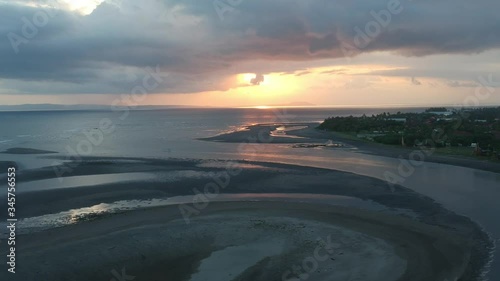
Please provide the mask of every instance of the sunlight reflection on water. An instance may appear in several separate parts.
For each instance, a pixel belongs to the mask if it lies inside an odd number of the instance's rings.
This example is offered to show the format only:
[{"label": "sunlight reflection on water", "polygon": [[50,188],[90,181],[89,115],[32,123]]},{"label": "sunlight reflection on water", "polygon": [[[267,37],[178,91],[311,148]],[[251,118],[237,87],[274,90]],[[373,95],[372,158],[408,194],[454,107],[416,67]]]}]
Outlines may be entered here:
[{"label": "sunlight reflection on water", "polygon": [[[52,228],[60,227],[100,218],[112,214],[144,208],[158,207],[193,202],[193,196],[179,196],[163,199],[137,200],[126,200],[109,203],[103,203],[88,207],[69,210],[54,214],[50,214],[22,219],[18,222],[18,226],[20,234],[34,232]],[[353,197],[319,194],[271,194],[219,194],[213,201],[217,202],[238,201],[273,201],[302,202],[335,205],[338,206],[345,206],[382,212],[389,211],[386,206],[367,200],[363,200]],[[411,211],[405,210],[389,210],[392,212],[398,212],[411,217],[415,216]]]}]

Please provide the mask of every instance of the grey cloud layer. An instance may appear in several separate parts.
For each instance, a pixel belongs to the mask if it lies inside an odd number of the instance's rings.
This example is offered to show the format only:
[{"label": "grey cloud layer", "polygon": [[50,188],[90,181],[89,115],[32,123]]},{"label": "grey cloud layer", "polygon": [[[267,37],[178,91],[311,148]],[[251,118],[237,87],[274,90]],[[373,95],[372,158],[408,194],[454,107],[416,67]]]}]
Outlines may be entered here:
[{"label": "grey cloud layer", "polygon": [[[143,1],[122,0],[121,9],[106,3],[100,4],[92,14],[85,16],[60,10],[26,43],[20,44],[18,54],[14,53],[8,34],[12,32],[22,36],[23,16],[30,20],[41,9],[13,4],[0,4],[0,31],[3,38],[0,42],[0,80],[10,88],[16,88],[16,83],[24,83],[23,92],[48,92],[39,83],[55,83],[54,92],[97,93],[119,93],[127,90],[135,82],[129,77],[142,75],[141,68],[159,66],[171,75],[157,92],[192,92],[212,90],[226,90],[231,86],[222,78],[235,72],[239,63],[254,60],[281,61],[302,61],[338,58],[346,55],[345,46],[360,47],[347,55],[378,51],[390,51],[406,56],[420,56],[433,54],[474,53],[500,47],[500,1],[494,0],[417,0],[400,2],[401,13],[391,14],[387,25],[379,23],[380,31],[361,47],[356,42],[366,37],[366,27],[376,20],[371,12],[379,13],[395,0],[332,1],[320,0],[247,0],[220,2],[225,9],[218,12],[213,1],[185,0]],[[259,68],[251,72],[262,73]],[[365,33],[360,35],[357,28]]]}]

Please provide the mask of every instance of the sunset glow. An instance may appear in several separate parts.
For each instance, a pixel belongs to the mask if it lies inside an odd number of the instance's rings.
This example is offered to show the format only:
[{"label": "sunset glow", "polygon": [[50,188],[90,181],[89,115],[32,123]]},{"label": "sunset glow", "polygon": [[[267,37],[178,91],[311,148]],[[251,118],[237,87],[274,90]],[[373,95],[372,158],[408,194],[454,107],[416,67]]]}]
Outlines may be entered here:
[{"label": "sunset glow", "polygon": [[[371,38],[373,42],[351,53],[342,48],[371,36],[353,33],[355,29],[366,32],[365,25],[373,20],[371,9],[377,12],[388,5],[378,0],[368,6],[362,1],[345,6],[341,3],[320,8],[314,1],[294,6],[298,10],[283,17],[270,16],[287,11],[292,6],[281,3],[271,7],[260,0],[255,4],[244,3],[220,14],[211,1],[195,5],[190,2],[113,0],[41,1],[0,0],[7,14],[26,9],[24,13],[6,19],[5,28],[14,34],[4,41],[9,73],[0,74],[0,98],[10,105],[36,102],[68,104],[77,102],[110,103],[122,95],[127,95],[147,77],[153,68],[159,73],[144,99],[136,102],[145,105],[186,105],[232,107],[296,103],[300,104],[356,106],[370,104],[374,106],[398,105],[415,106],[434,104],[448,105],[463,104],[485,80],[492,94],[478,102],[484,105],[500,104],[498,77],[488,77],[498,72],[500,52],[496,37],[488,23],[497,22],[498,17],[491,8],[478,21],[475,14],[454,10],[451,16],[465,19],[474,26],[465,28],[443,21],[436,7],[424,1],[404,8],[406,16],[392,22]],[[51,28],[39,26],[34,40],[20,40],[23,31],[30,29],[17,19],[34,13],[41,7],[46,8],[49,2],[52,8],[58,9],[59,17],[48,17]],[[417,44],[400,39],[397,34],[411,34],[423,40]],[[42,71],[35,70],[37,65],[45,64],[44,60],[51,61]],[[128,42],[133,38],[135,44],[125,44],[117,48],[117,42]],[[260,4],[272,10],[261,15]],[[352,17],[343,17],[345,9],[352,11]],[[465,7],[475,8],[474,3],[464,2]],[[37,22],[42,22],[42,14],[38,14]],[[424,14],[427,20],[425,24],[420,20]],[[450,46],[464,46],[463,51]],[[439,31],[429,26],[440,26]],[[29,16],[30,25],[35,20]],[[25,68],[35,69],[26,73]]]}]

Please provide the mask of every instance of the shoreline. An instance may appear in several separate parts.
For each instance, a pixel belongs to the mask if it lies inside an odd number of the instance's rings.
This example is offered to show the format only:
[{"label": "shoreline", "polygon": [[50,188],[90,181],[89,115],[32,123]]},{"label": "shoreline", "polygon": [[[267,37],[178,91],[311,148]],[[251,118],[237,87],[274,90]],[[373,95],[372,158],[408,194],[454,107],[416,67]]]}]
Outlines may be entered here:
[{"label": "shoreline", "polygon": [[[310,144],[313,146],[322,146],[329,142],[344,144],[346,147],[357,148],[360,153],[368,154],[392,158],[402,158],[408,160],[410,159],[410,154],[414,151],[422,150],[418,148],[408,148],[385,145],[345,136],[344,134],[316,129],[317,123],[277,123],[275,124],[260,124],[248,126],[246,130],[231,132],[205,138],[199,138],[199,140],[220,142],[237,143],[242,143],[251,141],[255,143],[280,144],[289,144],[293,145],[306,144]],[[437,153],[433,153],[425,158],[424,162],[428,162],[458,166],[487,171],[491,172],[500,173],[500,163],[484,160],[465,157],[458,155],[444,155]],[[289,134],[299,138],[272,136],[270,133],[280,126],[297,126],[299,125],[307,125],[307,128],[297,130],[289,131]]]}]

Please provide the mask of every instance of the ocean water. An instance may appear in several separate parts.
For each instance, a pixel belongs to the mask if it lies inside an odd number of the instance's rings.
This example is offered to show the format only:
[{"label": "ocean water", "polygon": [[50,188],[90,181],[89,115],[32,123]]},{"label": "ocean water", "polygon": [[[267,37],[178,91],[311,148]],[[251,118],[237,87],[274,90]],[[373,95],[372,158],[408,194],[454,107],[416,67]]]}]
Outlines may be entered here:
[{"label": "ocean water", "polygon": [[[103,140],[94,142],[91,149],[80,149],[90,155],[156,157],[178,157],[199,158],[214,157],[228,150],[222,145],[196,140],[200,138],[240,129],[244,126],[260,123],[301,122],[319,122],[330,116],[339,115],[343,116],[382,113],[388,109],[312,109],[300,108],[278,109],[248,109],[176,109],[145,111],[76,111],[0,112],[0,150],[16,147],[26,147],[68,153],[77,149],[80,142],[87,139],[86,133],[97,140],[101,122],[107,122],[106,128],[113,125],[114,130],[110,133],[103,132]],[[393,109],[390,111],[420,111],[424,109]]]},{"label": "ocean water", "polygon": [[[222,143],[203,141],[197,139],[240,129],[252,124],[267,123],[319,122],[330,116],[339,115],[343,116],[405,111],[422,111],[422,108],[408,109],[317,109],[294,108],[288,109],[175,109],[148,111],[131,111],[125,116],[123,112],[103,111],[12,112],[0,112],[0,151],[11,148],[20,147],[54,151],[66,155],[76,151],[83,142],[93,139],[96,143],[84,152],[89,156],[138,157],[168,158],[237,159],[293,164],[340,170],[385,180],[384,173],[388,171],[396,172],[400,163],[399,159],[365,154],[352,149],[325,149],[293,148],[289,145],[277,144],[259,144],[252,152],[240,150],[238,143]],[[497,215],[500,211],[500,174],[461,167],[432,163],[425,163],[415,169],[414,173],[407,177],[403,185],[432,198],[450,210],[468,216],[483,226],[497,241],[500,237],[500,221]],[[19,162],[22,169],[49,166],[54,160],[44,158],[44,155],[18,155],[0,154],[0,161],[11,160]],[[498,257],[493,263],[489,276],[491,280],[500,280],[500,261]],[[30,189],[47,189],[57,185],[49,180],[30,183]],[[103,122],[112,125],[114,130],[105,134],[101,129]],[[496,256],[500,257],[500,251],[496,250]],[[76,184],[83,179],[75,178]],[[98,137],[102,131],[102,140]],[[95,178],[104,181],[110,180]]]}]

